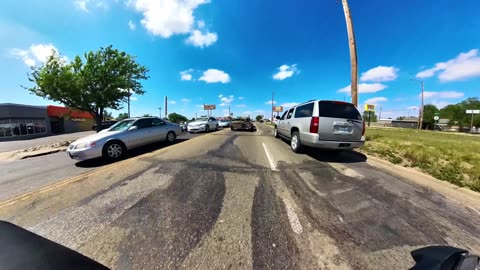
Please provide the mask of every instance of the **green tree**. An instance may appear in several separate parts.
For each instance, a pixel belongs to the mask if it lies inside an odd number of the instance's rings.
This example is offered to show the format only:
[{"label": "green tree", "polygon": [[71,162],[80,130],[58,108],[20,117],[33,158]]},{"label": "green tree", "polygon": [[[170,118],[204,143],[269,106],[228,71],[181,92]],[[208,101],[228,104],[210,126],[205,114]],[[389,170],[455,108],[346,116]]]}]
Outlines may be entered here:
[{"label": "green tree", "polygon": [[81,57],[77,56],[68,64],[61,56],[53,51],[47,62],[40,66],[33,67],[28,79],[35,84],[33,87],[27,88],[30,92],[38,96],[61,103],[70,108],[88,112],[94,116],[98,132],[100,130],[105,109],[119,110],[130,94],[144,95],[143,87],[139,81],[147,79],[148,67],[138,64],[135,57],[108,46],[95,52],[91,51]]},{"label": "green tree", "polygon": [[[461,127],[470,127],[471,119],[471,115],[466,115],[466,110],[471,109],[480,109],[480,99],[475,97],[471,98],[468,98],[460,103],[448,105],[440,110],[440,117],[446,119],[450,119],[450,125],[457,125]],[[480,126],[480,117],[476,116],[478,117],[474,117],[473,126]]]},{"label": "green tree", "polygon": [[123,120],[129,118],[128,113],[120,113],[118,117],[116,118],[119,120]]},{"label": "green tree", "polygon": [[153,116],[149,114],[146,114],[142,115],[142,117],[153,117]]},{"label": "green tree", "polygon": [[188,120],[189,119],[184,116],[176,113],[170,113],[168,116],[168,120],[173,123],[176,123],[187,122]]},{"label": "green tree", "polygon": [[[370,122],[376,122],[378,121],[378,117],[374,111],[371,111],[370,114]],[[362,118],[363,116],[364,121],[368,122],[369,116],[369,112],[364,110]]]},{"label": "green tree", "polygon": [[426,126],[427,129],[429,129],[433,127],[435,123],[434,116],[441,111],[434,105],[432,104],[428,104],[423,106],[423,125]]},{"label": "green tree", "polygon": [[263,119],[263,116],[261,115],[257,115],[255,119],[257,120],[255,121],[259,121]]},{"label": "green tree", "polygon": [[104,121],[110,120],[113,119],[112,113],[107,111],[104,111],[103,117]]},{"label": "green tree", "polygon": [[190,121],[195,121],[195,117],[192,117]]}]

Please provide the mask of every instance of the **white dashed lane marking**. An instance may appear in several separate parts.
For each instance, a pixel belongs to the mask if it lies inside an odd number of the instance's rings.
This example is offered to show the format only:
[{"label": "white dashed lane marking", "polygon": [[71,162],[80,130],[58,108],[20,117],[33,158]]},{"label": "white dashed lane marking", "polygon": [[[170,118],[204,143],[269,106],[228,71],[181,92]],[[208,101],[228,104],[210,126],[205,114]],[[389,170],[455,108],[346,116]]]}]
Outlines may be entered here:
[{"label": "white dashed lane marking", "polygon": [[271,155],[266,145],[264,144],[266,143],[262,143],[264,150],[266,154],[266,156],[269,162],[270,166],[273,171],[276,171],[277,169],[276,164]]}]

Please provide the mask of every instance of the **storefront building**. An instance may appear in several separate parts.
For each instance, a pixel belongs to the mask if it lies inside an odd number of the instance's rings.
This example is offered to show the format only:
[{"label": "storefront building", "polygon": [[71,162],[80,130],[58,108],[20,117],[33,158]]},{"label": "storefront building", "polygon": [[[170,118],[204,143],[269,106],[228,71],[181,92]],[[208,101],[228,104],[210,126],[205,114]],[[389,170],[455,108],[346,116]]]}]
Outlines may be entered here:
[{"label": "storefront building", "polygon": [[5,103],[0,105],[0,141],[29,139],[57,134],[78,132],[91,130],[94,122],[93,118],[89,113],[76,111],[60,106],[35,106],[19,104]]}]

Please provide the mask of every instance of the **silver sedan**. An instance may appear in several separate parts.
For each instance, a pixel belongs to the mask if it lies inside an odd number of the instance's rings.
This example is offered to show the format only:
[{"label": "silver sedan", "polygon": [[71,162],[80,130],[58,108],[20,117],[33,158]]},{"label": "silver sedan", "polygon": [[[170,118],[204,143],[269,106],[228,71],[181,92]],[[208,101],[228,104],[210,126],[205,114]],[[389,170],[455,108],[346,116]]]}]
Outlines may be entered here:
[{"label": "silver sedan", "polygon": [[166,141],[170,143],[174,142],[178,134],[182,132],[181,128],[177,125],[161,119],[152,117],[144,117],[140,118],[132,118],[121,121],[111,127],[96,134],[79,139],[69,145],[67,153],[71,159],[83,160],[101,157],[111,160],[121,159],[125,154],[127,150],[140,146],[161,141]]}]

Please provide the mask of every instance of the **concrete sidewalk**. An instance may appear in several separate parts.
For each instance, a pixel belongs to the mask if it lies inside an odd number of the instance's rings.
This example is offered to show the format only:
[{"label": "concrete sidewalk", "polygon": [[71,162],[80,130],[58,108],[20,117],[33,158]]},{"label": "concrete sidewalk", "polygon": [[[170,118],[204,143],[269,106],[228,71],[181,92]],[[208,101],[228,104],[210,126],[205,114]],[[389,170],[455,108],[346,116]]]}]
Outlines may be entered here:
[{"label": "concrete sidewalk", "polygon": [[95,131],[84,131],[86,132],[81,132],[66,134],[57,135],[39,138],[27,140],[10,141],[4,142],[0,142],[0,153],[4,152],[8,152],[21,150],[42,145],[47,145],[60,142],[67,141],[75,140],[95,133]]}]

